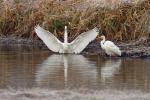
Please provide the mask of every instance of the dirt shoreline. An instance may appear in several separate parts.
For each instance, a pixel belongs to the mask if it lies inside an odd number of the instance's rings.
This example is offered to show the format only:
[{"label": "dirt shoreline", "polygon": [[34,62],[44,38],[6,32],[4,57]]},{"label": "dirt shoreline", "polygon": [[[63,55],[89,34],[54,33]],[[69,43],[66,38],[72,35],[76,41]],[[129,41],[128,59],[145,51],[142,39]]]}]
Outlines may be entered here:
[{"label": "dirt shoreline", "polygon": [[[132,57],[136,58],[140,57],[145,58],[150,58],[150,41],[142,42],[144,41],[131,41],[129,42],[115,42],[116,45],[119,46],[122,52],[122,56],[120,57]],[[31,39],[21,38],[9,36],[10,37],[0,37],[0,43],[1,49],[4,47],[11,48],[9,49],[13,49],[17,46],[28,49],[30,50],[31,46],[33,49],[33,47],[37,49],[42,50],[48,49],[42,41],[37,39],[33,40]],[[95,40],[96,41],[91,42],[82,52],[81,54],[97,54],[101,56],[106,56],[106,55],[102,49],[101,48],[99,42]],[[53,53],[51,50],[50,53]]]},{"label": "dirt shoreline", "polygon": [[1,100],[149,100],[150,96],[150,93],[146,93],[138,90],[122,90],[124,91],[118,90],[109,89],[103,90],[90,90],[86,89],[70,90],[53,90],[37,88],[33,89],[11,90],[7,89],[9,90],[0,89],[0,96]]}]

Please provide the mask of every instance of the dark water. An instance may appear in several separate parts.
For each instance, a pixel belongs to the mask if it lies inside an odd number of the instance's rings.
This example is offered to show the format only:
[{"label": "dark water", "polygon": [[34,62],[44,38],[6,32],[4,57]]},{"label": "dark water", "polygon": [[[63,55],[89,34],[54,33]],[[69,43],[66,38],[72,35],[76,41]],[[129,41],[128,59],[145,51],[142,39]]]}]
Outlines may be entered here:
[{"label": "dark water", "polygon": [[148,92],[150,91],[150,59],[145,59],[117,58],[101,57],[97,55],[75,55],[71,54],[65,55],[54,54],[50,54],[48,50],[44,50],[42,51],[34,49],[30,50],[26,50],[22,49],[16,50],[0,49],[0,89],[15,88],[13,89],[24,88],[36,88],[60,90],[69,89],[78,89],[83,88],[97,90],[109,89],[122,90],[139,90],[143,91]]}]

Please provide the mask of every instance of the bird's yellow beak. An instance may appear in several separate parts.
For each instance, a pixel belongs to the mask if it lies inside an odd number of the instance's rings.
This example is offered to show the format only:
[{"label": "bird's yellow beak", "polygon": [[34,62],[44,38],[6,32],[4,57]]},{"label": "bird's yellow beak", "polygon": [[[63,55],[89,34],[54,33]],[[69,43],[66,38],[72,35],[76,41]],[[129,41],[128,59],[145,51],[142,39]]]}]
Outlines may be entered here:
[{"label": "bird's yellow beak", "polygon": [[97,41],[100,41],[102,39],[101,36],[98,35],[96,38]]}]

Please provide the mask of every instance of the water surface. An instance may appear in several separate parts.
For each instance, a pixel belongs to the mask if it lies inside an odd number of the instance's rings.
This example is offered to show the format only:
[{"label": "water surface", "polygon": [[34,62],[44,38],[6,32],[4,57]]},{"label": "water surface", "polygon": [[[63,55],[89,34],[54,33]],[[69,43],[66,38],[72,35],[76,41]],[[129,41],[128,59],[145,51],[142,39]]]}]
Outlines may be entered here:
[{"label": "water surface", "polygon": [[97,55],[79,55],[67,54],[63,55],[57,54],[50,54],[48,50],[44,50],[30,49],[32,50],[22,49],[13,50],[6,48],[1,48],[0,51],[0,89],[7,89],[11,87],[15,89],[24,88],[26,89],[31,88],[36,88],[56,90],[74,89],[78,89],[85,88],[91,90],[102,90],[106,89],[117,90],[138,90],[148,92],[150,91],[150,59],[141,59],[121,58],[115,57],[109,58],[111,57],[101,57]]}]

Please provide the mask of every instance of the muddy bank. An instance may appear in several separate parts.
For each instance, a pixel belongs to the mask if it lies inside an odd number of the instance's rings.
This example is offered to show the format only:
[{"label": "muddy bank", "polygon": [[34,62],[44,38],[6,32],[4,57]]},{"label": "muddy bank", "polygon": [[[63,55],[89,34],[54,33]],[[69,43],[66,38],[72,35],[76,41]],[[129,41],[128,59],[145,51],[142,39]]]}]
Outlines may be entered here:
[{"label": "muddy bank", "polygon": [[[146,58],[148,57],[149,59],[150,55],[150,41],[144,42],[135,41],[132,41],[128,42],[113,42],[121,49],[122,55],[121,57],[134,57],[132,58],[141,57]],[[100,44],[99,42],[95,41],[90,44],[89,45],[83,52],[84,53],[95,53],[100,55],[101,56],[107,56],[103,50],[101,49]]]},{"label": "muddy bank", "polygon": [[[27,50],[30,50],[34,48],[40,50],[48,50],[48,49],[42,41],[38,39],[34,39],[34,40],[29,38],[29,39],[20,38],[16,37],[8,36],[10,37],[0,37],[0,45],[2,50],[4,46],[5,50],[6,48],[10,50],[12,49],[13,50],[20,48]],[[142,58],[148,57],[149,59],[150,55],[150,41],[143,42],[142,40],[142,42],[136,41],[132,41],[128,42],[115,42],[116,45],[119,46],[122,52],[122,57],[144,57]],[[97,54],[101,56],[106,56],[104,52],[101,48],[99,42],[95,40],[96,41],[91,42],[84,50],[82,53],[83,54]],[[51,50],[50,53],[53,53]]]},{"label": "muddy bank", "polygon": [[122,90],[124,91],[116,90],[109,90],[111,89],[97,91],[84,89],[76,90],[57,90],[39,89],[33,89],[15,90],[5,90],[1,89],[0,92],[0,98],[3,100],[111,100],[109,99],[114,100],[149,100],[150,96],[150,93],[145,93],[140,91],[130,90]]}]

